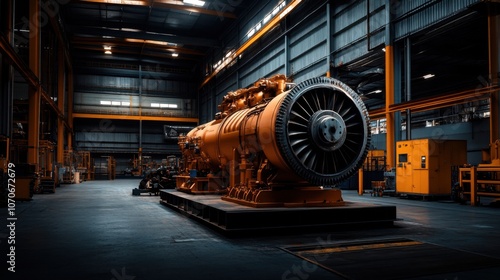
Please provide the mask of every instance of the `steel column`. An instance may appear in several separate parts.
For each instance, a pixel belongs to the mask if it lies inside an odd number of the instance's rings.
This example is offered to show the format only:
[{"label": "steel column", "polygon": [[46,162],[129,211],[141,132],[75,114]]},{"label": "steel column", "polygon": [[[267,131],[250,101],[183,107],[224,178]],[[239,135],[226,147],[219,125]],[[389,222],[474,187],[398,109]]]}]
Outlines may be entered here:
[{"label": "steel column", "polygon": [[[497,86],[499,85],[500,54],[500,35],[497,33],[500,32],[500,15],[490,14],[488,16],[488,35],[489,57],[489,72],[490,78],[492,85]],[[490,94],[490,143],[494,143],[498,139],[500,139],[499,131],[500,119],[500,103],[499,92],[497,91]]]},{"label": "steel column", "polygon": [[[405,43],[405,63],[406,69],[405,73],[406,81],[405,80],[406,88],[406,100],[407,102],[411,100],[411,75],[412,71],[411,66],[412,66],[411,59],[411,41],[410,37],[407,37]],[[411,135],[411,109],[406,109],[406,140],[411,140],[412,136]]]},{"label": "steel column", "polygon": [[363,195],[364,193],[364,174],[363,165],[358,171],[358,195]]},{"label": "steel column", "polygon": [[[38,83],[35,88],[30,88],[29,93],[29,114],[28,118],[29,122],[28,141],[28,152],[27,157],[28,163],[37,165],[36,170],[38,169],[39,138],[40,128],[40,116],[41,94],[42,86]],[[39,80],[41,71],[40,64],[41,38],[41,31],[39,19],[40,19],[40,0],[30,0],[29,5],[29,20],[30,24],[29,26],[30,30],[29,43],[29,66],[35,77]]]},{"label": "steel column", "polygon": [[73,111],[73,73],[72,69],[69,69],[67,79],[67,115],[69,127],[69,131],[67,134],[68,138],[67,142],[68,150],[72,150],[74,127],[73,124],[73,120],[74,116]]},{"label": "steel column", "polygon": [[385,55],[385,106],[386,128],[386,143],[387,169],[389,170],[395,166],[395,136],[394,113],[391,113],[389,106],[393,104],[395,92],[394,87],[394,55],[392,30],[391,13],[391,0],[386,0],[385,7],[386,5],[386,30],[385,34],[386,38]]},{"label": "steel column", "polygon": [[57,136],[58,141],[57,150],[57,163],[63,164],[64,160],[64,124],[63,120],[64,114],[64,103],[65,83],[65,56],[63,44],[62,42],[59,43],[58,54],[58,93],[57,102],[58,110],[63,113],[63,115],[58,116],[57,126],[58,138]]},{"label": "steel column", "polygon": [[[331,8],[330,3],[326,3],[326,11],[327,31],[327,48],[328,52],[327,59],[327,68],[326,77],[331,77],[330,69],[331,63],[331,55],[330,55],[332,51],[331,42],[331,29],[332,31],[331,24]],[[285,61],[288,61],[288,57],[287,60]],[[368,13],[369,15],[369,10]]]},{"label": "steel column", "polygon": [[[139,114],[141,117],[142,113],[142,109],[141,111],[143,105],[142,104],[142,67],[143,66],[139,65],[139,75],[138,79],[139,95]],[[142,119],[139,119],[139,155],[141,154],[142,148]],[[141,158],[139,158],[140,163],[141,162]]]},{"label": "steel column", "polygon": [[472,166],[470,169],[470,202],[471,206],[475,206],[478,204],[477,191],[477,168],[476,166]]},{"label": "steel column", "polygon": [[[2,69],[0,71],[1,75],[0,79],[1,79],[0,83],[1,87],[0,90],[1,110],[0,115],[2,120],[0,123],[0,135],[6,136],[7,149],[3,155],[8,162],[9,156],[9,152],[8,145],[10,140],[12,129],[12,118],[13,86],[13,68],[5,57],[0,60]],[[4,32],[7,41],[12,45],[13,39],[13,6],[12,0],[7,1],[0,3],[6,11],[3,24],[5,25]]]}]

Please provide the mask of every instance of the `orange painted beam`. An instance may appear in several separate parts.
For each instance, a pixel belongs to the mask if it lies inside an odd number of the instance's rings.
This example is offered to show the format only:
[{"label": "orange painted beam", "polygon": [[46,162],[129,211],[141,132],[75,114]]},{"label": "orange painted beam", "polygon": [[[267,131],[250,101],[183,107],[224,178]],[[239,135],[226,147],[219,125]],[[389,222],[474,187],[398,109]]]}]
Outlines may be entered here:
[{"label": "orange painted beam", "polygon": [[[29,124],[28,129],[28,140],[27,163],[33,164],[37,165],[36,169],[38,172],[38,162],[40,130],[40,117],[41,95],[42,88],[39,83],[36,86],[29,89],[29,109],[28,118]],[[30,21],[29,53],[29,67],[38,81],[41,73],[40,63],[41,41],[41,32],[40,23],[38,20],[40,17],[40,0],[29,0],[29,19],[35,19]]]},{"label": "orange painted beam", "polygon": [[80,113],[73,113],[73,118],[87,118],[94,119],[127,120],[132,120],[141,121],[139,120],[148,121],[161,121],[182,122],[189,122],[198,123],[200,119],[196,118],[176,117],[150,116],[119,115],[109,114],[102,114]]},{"label": "orange painted beam", "polygon": [[394,98],[395,94],[394,87],[394,53],[393,46],[389,45],[386,45],[385,58],[385,92],[386,90],[385,107],[386,129],[387,130],[386,137],[386,147],[387,169],[389,170],[395,166],[395,134],[394,113],[390,111],[390,106],[394,104]]},{"label": "orange painted beam", "polygon": [[246,50],[264,35],[278,24],[281,20],[285,18],[287,14],[288,14],[300,4],[301,0],[292,1],[281,11],[265,25],[259,30],[249,39],[241,46],[235,52],[232,57],[235,58],[242,54]]},{"label": "orange painted beam", "polygon": [[[57,107],[60,112],[64,112],[64,99],[65,87],[64,89],[65,83],[65,54],[61,43],[59,44],[60,48],[58,54],[58,61],[59,65],[58,70],[57,106]],[[58,132],[57,141],[58,141],[56,157],[57,157],[57,163],[63,164],[64,162],[64,121],[63,116],[58,116],[57,125],[57,134]]]},{"label": "orange painted beam", "polygon": [[[225,65],[230,65],[232,61],[236,59],[246,50],[262,37],[264,35],[278,24],[282,20],[294,9],[303,1],[301,0],[293,0],[282,10],[273,18],[265,25],[260,29],[250,38],[233,53],[230,58]],[[218,68],[204,80],[200,86],[200,88],[207,84],[210,80],[216,76],[225,66]]]},{"label": "orange painted beam", "polygon": [[68,100],[67,105],[68,103],[67,110],[67,119],[69,126],[69,131],[67,134],[68,137],[67,142],[68,150],[72,150],[73,140],[73,132],[74,134],[73,125],[73,105],[74,107],[73,100],[74,89],[73,82],[73,77],[74,79],[73,71],[69,68],[67,79],[67,96]]},{"label": "orange painted beam", "polygon": [[[397,104],[390,105],[388,112],[392,113],[397,112],[403,112],[407,109],[411,109],[414,112],[422,112],[470,102],[482,100],[490,98],[490,94],[499,90],[500,90],[500,86],[489,86],[484,88],[467,90],[459,92],[440,95],[428,98],[417,99]],[[371,120],[381,119],[385,118],[386,111],[385,107],[369,110],[369,115]]]}]

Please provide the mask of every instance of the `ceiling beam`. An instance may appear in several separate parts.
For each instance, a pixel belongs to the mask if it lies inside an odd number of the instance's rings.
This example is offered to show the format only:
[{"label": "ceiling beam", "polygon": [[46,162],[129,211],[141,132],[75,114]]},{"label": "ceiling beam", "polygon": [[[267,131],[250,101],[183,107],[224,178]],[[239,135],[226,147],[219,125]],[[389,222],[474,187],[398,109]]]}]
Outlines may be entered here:
[{"label": "ceiling beam", "polygon": [[141,6],[166,9],[179,10],[191,13],[195,13],[231,19],[235,19],[238,17],[234,14],[226,11],[217,7],[213,7],[213,9],[210,9],[192,6],[184,5],[183,1],[167,0],[156,0],[151,3],[148,1],[138,1],[116,0],[72,0],[72,2],[79,3],[91,3],[111,5],[118,5]]},{"label": "ceiling beam", "polygon": [[[148,57],[161,59],[156,63],[165,64],[166,60],[171,60],[176,62],[180,66],[182,61],[189,61],[198,62],[201,60],[190,57],[179,55],[179,57],[172,57],[172,55],[168,53],[162,53],[146,51],[141,52],[140,50],[136,51],[126,50],[116,48],[112,49],[112,54],[103,54],[103,47],[81,46],[72,46],[76,49],[91,51],[95,53],[94,57],[100,59],[106,59],[111,57],[115,58],[119,60],[128,60],[134,56],[136,61],[142,61]],[[116,57],[117,54],[121,54],[126,55],[126,59],[121,59],[120,57]],[[192,65],[187,66],[192,68]],[[185,67],[185,63],[182,63]]]},{"label": "ceiling beam", "polygon": [[91,27],[73,26],[70,31],[77,36],[79,35],[104,36],[112,38],[125,38],[160,41],[182,45],[187,45],[207,47],[216,47],[222,44],[217,40],[210,39],[204,38],[199,38],[180,36],[173,35],[167,34],[155,34],[143,32],[137,32],[120,30],[103,28],[95,27]]},{"label": "ceiling beam", "polygon": [[199,118],[179,117],[175,117],[153,116],[142,116],[124,115],[102,114],[78,113],[73,113],[73,118],[100,119],[104,119],[127,120],[135,120],[140,121],[138,120],[149,121],[165,121],[180,122],[199,123]]},{"label": "ceiling beam", "polygon": [[75,36],[72,40],[72,46],[75,48],[86,48],[79,45],[89,45],[98,48],[97,46],[101,46],[98,50],[103,50],[102,46],[105,45],[113,47],[117,46],[128,47],[132,46],[140,48],[144,45],[146,49],[150,49],[158,51],[168,52],[173,53],[173,52],[191,55],[200,56],[204,56],[205,54],[199,51],[191,49],[181,47],[173,46],[165,46],[149,43],[148,44],[146,40],[138,39],[143,41],[141,42],[138,41],[134,42],[130,42],[125,39],[121,38],[107,38],[85,37]]}]

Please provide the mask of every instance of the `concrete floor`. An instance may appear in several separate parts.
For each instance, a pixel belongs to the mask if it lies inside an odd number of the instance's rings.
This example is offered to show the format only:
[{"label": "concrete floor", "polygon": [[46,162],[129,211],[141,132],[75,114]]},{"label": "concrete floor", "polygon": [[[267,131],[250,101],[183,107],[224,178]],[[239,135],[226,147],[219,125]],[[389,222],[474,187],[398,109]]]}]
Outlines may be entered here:
[{"label": "concrete floor", "polygon": [[[318,245],[401,237],[484,255],[499,259],[499,265],[488,269],[457,271],[439,275],[431,275],[412,279],[500,279],[500,208],[486,206],[474,207],[443,201],[420,201],[389,197],[358,196],[355,191],[343,191],[344,200],[397,206],[398,219],[392,227],[362,228],[346,228],[312,232],[294,232],[266,235],[238,237],[227,237],[159,203],[159,197],[146,195],[131,196],[132,189],[138,186],[139,179],[121,179],[112,181],[91,181],[70,185],[63,185],[53,194],[34,195],[32,202],[16,202],[16,224],[15,273],[8,272],[6,263],[8,230],[5,225],[0,227],[0,256],[3,266],[0,279],[112,279],[116,280],[171,279],[346,279],[321,267],[309,263],[279,248],[297,245]],[[0,208],[0,220],[7,224],[7,208]],[[399,279],[411,279],[406,275],[393,275]],[[359,263],[359,269],[363,269],[363,263]]]}]

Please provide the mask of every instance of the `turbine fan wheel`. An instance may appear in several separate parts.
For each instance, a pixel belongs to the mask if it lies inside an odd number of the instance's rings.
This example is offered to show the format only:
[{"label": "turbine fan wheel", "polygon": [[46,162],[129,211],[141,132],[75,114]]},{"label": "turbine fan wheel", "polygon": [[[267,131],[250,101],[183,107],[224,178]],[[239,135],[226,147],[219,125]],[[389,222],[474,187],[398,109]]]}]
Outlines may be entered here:
[{"label": "turbine fan wheel", "polygon": [[335,79],[321,77],[307,80],[299,84],[288,93],[280,106],[276,123],[276,137],[280,151],[292,170],[311,184],[320,185],[333,185],[338,184],[357,172],[362,165],[370,145],[371,136],[369,126],[369,118],[365,105],[359,96],[345,84]]}]

